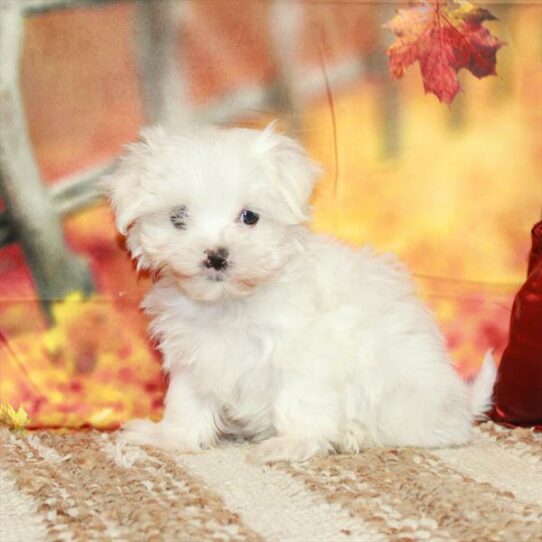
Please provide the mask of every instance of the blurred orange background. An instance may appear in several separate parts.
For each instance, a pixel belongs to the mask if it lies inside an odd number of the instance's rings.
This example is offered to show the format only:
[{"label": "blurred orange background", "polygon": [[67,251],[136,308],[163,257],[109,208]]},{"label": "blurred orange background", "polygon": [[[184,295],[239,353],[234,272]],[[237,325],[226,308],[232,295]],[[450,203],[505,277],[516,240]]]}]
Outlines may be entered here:
[{"label": "blurred orange background", "polygon": [[[507,44],[497,55],[498,76],[479,80],[464,72],[460,78],[464,91],[449,108],[425,92],[416,66],[401,81],[391,81],[382,60],[392,37],[381,26],[393,13],[393,3],[306,2],[290,5],[303,10],[295,54],[300,67],[297,84],[307,89],[311,79],[331,81],[331,101],[322,84],[302,94],[297,134],[326,172],[314,197],[314,230],[332,233],[352,244],[369,243],[382,250],[396,252],[410,267],[442,327],[459,371],[468,379],[475,373],[487,348],[495,348],[497,357],[505,346],[512,298],[525,277],[530,229],[541,213],[542,195],[542,7],[541,3],[481,3],[500,18],[486,26]],[[49,328],[19,245],[0,247],[0,330],[10,347],[1,347],[0,402],[26,408],[34,426],[92,426],[110,428],[131,417],[159,417],[165,385],[158,358],[146,336],[146,321],[137,307],[149,280],[138,277],[116,234],[108,206],[99,202],[64,219],[67,244],[90,263],[97,291],[89,300],[76,292],[54,306],[55,325]],[[65,176],[115,157],[146,122],[137,72],[135,2],[114,2],[104,5],[48,12],[26,18],[21,72],[25,109],[35,155],[44,183],[59,183]],[[280,69],[274,56],[267,1],[190,1],[190,13],[177,51],[187,83],[189,107],[197,109],[243,91],[272,85]],[[231,114],[234,122],[262,125],[277,116],[286,130],[292,121],[280,109],[268,108]]]}]

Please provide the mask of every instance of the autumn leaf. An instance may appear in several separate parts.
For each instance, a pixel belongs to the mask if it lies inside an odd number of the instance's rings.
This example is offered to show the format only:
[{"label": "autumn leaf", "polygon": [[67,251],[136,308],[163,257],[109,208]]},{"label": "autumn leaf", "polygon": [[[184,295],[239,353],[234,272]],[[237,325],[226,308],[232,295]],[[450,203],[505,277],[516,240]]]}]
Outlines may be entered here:
[{"label": "autumn leaf", "polygon": [[11,404],[0,404],[0,423],[4,424],[13,429],[20,432],[24,431],[24,428],[30,423],[30,419],[25,409],[21,405],[16,411]]},{"label": "autumn leaf", "polygon": [[495,20],[494,16],[487,10],[465,1],[460,2],[450,9],[442,5],[440,1],[434,2],[423,1],[408,9],[398,10],[397,15],[385,26],[394,32],[397,39],[387,50],[391,75],[396,78],[401,78],[407,68],[415,62],[419,62],[425,91],[435,94],[441,101],[450,104],[461,88],[456,75],[463,67],[479,78],[496,74],[496,53],[503,44],[500,40],[492,35],[482,24],[486,21]]}]

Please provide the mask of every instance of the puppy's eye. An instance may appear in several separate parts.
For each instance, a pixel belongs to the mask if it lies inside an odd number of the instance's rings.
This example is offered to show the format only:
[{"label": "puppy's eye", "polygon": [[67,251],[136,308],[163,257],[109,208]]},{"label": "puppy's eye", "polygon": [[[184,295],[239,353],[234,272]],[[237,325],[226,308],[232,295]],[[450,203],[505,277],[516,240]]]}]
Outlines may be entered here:
[{"label": "puppy's eye", "polygon": [[247,209],[246,209],[241,212],[240,217],[239,217],[241,222],[245,224],[250,226],[255,225],[258,221],[260,216],[256,213]]},{"label": "puppy's eye", "polygon": [[186,229],[187,212],[187,208],[183,205],[172,209],[169,215],[170,220],[174,227],[178,229]]}]

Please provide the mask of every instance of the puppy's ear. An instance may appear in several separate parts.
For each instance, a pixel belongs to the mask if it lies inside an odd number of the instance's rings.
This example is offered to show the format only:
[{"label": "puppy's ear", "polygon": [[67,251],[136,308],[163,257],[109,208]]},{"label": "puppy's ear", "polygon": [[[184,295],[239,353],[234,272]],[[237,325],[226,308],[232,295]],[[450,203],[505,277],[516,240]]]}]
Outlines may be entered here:
[{"label": "puppy's ear", "polygon": [[120,160],[117,170],[102,181],[102,185],[110,200],[115,216],[117,228],[121,234],[126,235],[132,223],[145,212],[146,205],[153,199],[151,193],[145,189],[143,176],[146,166],[156,146],[165,136],[163,129],[159,127],[142,129],[138,142],[127,145],[124,154]]},{"label": "puppy's ear", "polygon": [[257,142],[257,151],[265,162],[272,182],[280,194],[285,213],[284,214],[287,221],[293,224],[303,223],[309,219],[310,211],[310,199],[316,180],[321,172],[321,167],[313,161],[299,143],[288,137],[274,131],[276,122],[273,122],[262,132]]}]

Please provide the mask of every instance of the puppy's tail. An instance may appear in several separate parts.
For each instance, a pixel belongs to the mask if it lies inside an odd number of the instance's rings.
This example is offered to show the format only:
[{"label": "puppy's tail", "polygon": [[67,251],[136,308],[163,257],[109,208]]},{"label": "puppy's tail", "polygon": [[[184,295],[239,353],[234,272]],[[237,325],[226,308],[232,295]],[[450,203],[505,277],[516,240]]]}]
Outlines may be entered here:
[{"label": "puppy's tail", "polygon": [[493,403],[492,399],[493,395],[493,390],[497,375],[496,366],[492,354],[492,350],[488,350],[485,354],[482,366],[476,378],[471,385],[469,391],[470,407],[472,415],[476,419],[481,420],[486,418],[486,414],[491,408]]}]

